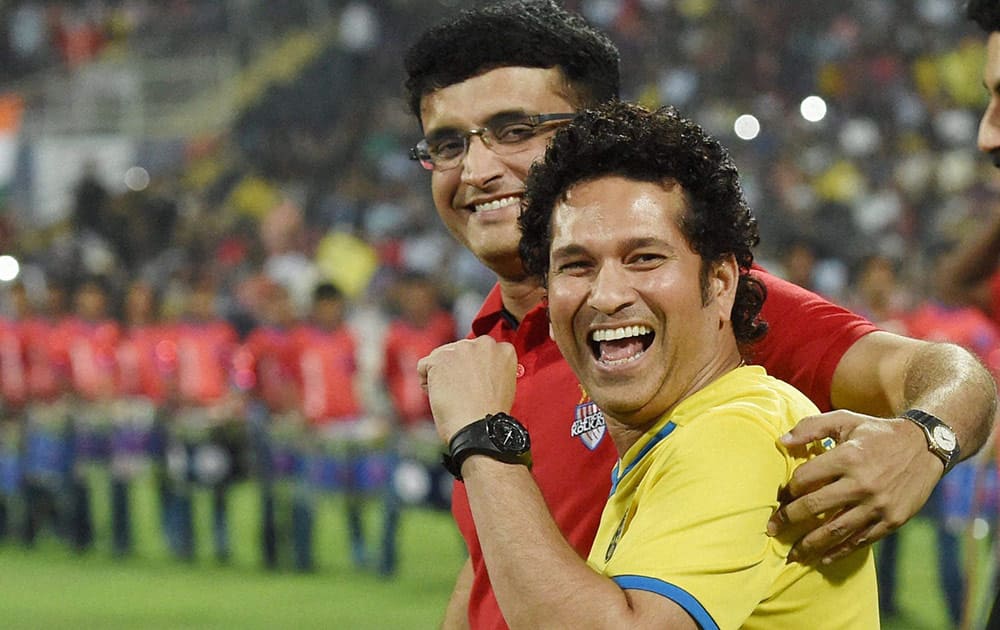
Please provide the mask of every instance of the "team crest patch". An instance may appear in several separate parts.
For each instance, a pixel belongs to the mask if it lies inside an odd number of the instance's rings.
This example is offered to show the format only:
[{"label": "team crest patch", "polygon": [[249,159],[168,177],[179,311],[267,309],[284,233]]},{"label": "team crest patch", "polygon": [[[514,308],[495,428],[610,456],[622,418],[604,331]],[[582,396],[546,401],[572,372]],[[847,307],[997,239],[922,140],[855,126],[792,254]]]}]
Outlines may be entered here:
[{"label": "team crest patch", "polygon": [[606,433],[606,423],[602,412],[593,401],[586,401],[576,406],[574,421],[571,428],[571,437],[579,437],[583,444],[590,450],[594,450],[600,443]]}]

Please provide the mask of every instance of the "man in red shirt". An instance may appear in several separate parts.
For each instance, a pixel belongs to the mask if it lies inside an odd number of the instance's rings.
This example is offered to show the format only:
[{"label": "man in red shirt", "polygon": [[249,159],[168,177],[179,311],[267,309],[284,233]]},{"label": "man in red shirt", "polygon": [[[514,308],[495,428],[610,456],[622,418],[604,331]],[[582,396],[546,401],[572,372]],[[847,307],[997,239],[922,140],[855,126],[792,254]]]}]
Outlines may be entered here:
[{"label": "man in red shirt", "polygon": [[[438,214],[451,233],[497,275],[498,282],[473,324],[472,333],[512,343],[517,351],[518,386],[512,412],[531,432],[535,479],[556,522],[578,553],[587,554],[610,483],[609,472],[616,458],[599,410],[585,395],[549,337],[543,286],[525,274],[518,253],[519,231],[516,223],[528,168],[543,152],[553,127],[581,108],[618,96],[618,52],[607,38],[553,2],[505,2],[466,12],[423,33],[405,57],[409,103],[426,136],[412,152],[431,173],[431,191]],[[919,509],[957,452],[953,445],[932,444],[918,421],[902,415],[911,409],[939,418],[954,429],[963,457],[977,450],[988,435],[996,397],[993,379],[968,352],[954,345],[925,343],[878,330],[870,322],[759,269],[754,272],[768,288],[763,317],[771,326],[768,336],[752,348],[753,360],[806,393],[821,410],[846,410],[804,419],[782,442],[793,449],[824,437],[833,437],[839,446],[797,469],[787,492],[792,499],[776,513],[768,530],[776,534],[788,523],[802,524],[821,514],[833,514],[797,543],[792,558],[831,561],[896,529]],[[460,573],[446,616],[445,626],[504,627],[504,623],[491,588],[463,487],[457,483],[452,507],[469,549],[470,560]]]},{"label": "man in red shirt", "polygon": [[170,427],[172,453],[167,457],[177,463],[170,466],[174,484],[171,513],[172,546],[175,554],[188,560],[194,556],[194,541],[192,515],[192,494],[197,487],[206,487],[212,496],[214,549],[217,560],[224,563],[229,557],[227,506],[228,486],[236,471],[236,458],[242,450],[242,427],[238,420],[238,401],[231,378],[233,356],[238,340],[236,330],[216,313],[216,287],[212,281],[201,281],[193,287],[188,297],[185,320],[176,327],[178,408]]},{"label": "man in red shirt", "polygon": [[61,532],[70,532],[73,518],[66,508],[71,502],[73,452],[69,419],[69,380],[64,348],[67,344],[60,327],[66,316],[66,287],[55,278],[47,280],[45,312],[26,317],[19,322],[18,331],[24,352],[27,394],[23,452],[23,485],[25,512],[23,536],[26,544],[31,546],[47,521],[51,521]]},{"label": "man in red shirt", "polygon": [[110,288],[103,277],[91,277],[83,280],[74,293],[75,315],[63,321],[56,336],[65,343],[61,349],[67,366],[73,399],[72,422],[74,449],[74,469],[71,484],[71,513],[70,530],[71,542],[76,549],[86,549],[92,545],[94,536],[90,503],[90,489],[87,471],[91,466],[106,467],[109,460],[112,412],[117,377],[116,352],[121,335],[120,326],[109,315]]},{"label": "man in red shirt", "polygon": [[23,503],[23,484],[20,446],[23,436],[24,411],[28,393],[24,347],[21,337],[21,323],[30,315],[30,304],[25,286],[20,283],[9,285],[6,294],[10,302],[10,316],[0,318],[0,407],[0,495],[0,541],[14,533],[17,527],[16,519],[20,516],[20,507]]},{"label": "man in red shirt", "polygon": [[[160,321],[157,295],[152,285],[142,280],[136,280],[127,287],[124,301],[122,337],[116,350],[117,390],[111,446],[111,498],[112,544],[115,555],[126,555],[132,549],[130,485],[133,478],[161,463],[165,438],[162,423],[176,359],[176,347],[170,335],[170,329]],[[153,469],[159,482],[161,518],[165,517],[167,496],[163,472],[159,467]]]},{"label": "man in red shirt", "polygon": [[301,489],[297,494],[293,514],[294,537],[300,547],[295,550],[304,570],[312,566],[312,531],[317,493],[323,490],[340,490],[344,492],[346,512],[352,559],[357,566],[364,566],[368,560],[363,531],[361,494],[366,483],[365,466],[368,461],[368,445],[362,437],[368,424],[355,384],[357,369],[356,342],[353,333],[344,323],[346,306],[343,294],[333,284],[323,283],[314,290],[311,320],[297,327],[293,334],[297,356],[297,375],[301,396],[301,411],[307,422],[307,444]]},{"label": "man in red shirt", "polygon": [[[255,453],[256,474],[261,493],[261,543],[265,567],[272,569],[277,568],[280,554],[279,543],[287,538],[278,526],[288,519],[276,518],[277,512],[284,507],[284,486],[294,482],[302,430],[301,415],[298,410],[300,397],[295,382],[297,370],[297,349],[294,336],[295,314],[288,290],[280,284],[269,282],[263,287],[260,305],[260,322],[248,336],[235,355],[235,381],[247,398],[245,405],[248,428]],[[296,570],[307,570],[311,561],[296,554],[295,565]],[[301,549],[303,545],[296,542],[295,549]]]},{"label": "man in red shirt", "polygon": [[394,299],[398,314],[389,324],[385,337],[383,377],[395,417],[395,445],[390,484],[386,493],[385,518],[382,556],[378,570],[384,575],[391,574],[396,568],[396,534],[401,504],[422,502],[435,507],[446,507],[451,503],[442,490],[449,487],[450,476],[439,465],[439,442],[434,426],[428,396],[421,384],[417,369],[418,360],[436,348],[456,339],[456,323],[450,313],[441,306],[437,286],[428,276],[415,272],[403,274],[396,285]]}]

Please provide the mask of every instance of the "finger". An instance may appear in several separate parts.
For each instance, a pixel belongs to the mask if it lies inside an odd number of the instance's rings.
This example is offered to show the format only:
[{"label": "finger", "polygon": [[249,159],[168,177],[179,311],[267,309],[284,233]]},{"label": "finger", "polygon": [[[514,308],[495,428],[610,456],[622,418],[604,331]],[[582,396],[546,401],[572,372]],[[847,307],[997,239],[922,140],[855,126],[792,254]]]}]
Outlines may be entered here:
[{"label": "finger", "polygon": [[815,441],[831,438],[839,442],[854,428],[860,423],[859,419],[853,414],[841,411],[837,411],[818,415],[808,416],[802,419],[788,432],[781,436],[780,440],[786,447],[805,446]]},{"label": "finger", "polygon": [[[794,498],[802,497],[817,490],[823,486],[835,483],[842,480],[845,472],[851,470],[852,456],[851,449],[857,448],[852,443],[848,442],[810,459],[797,467],[787,485],[787,493]],[[850,490],[854,492],[855,488],[840,487],[837,491],[844,492]],[[845,479],[842,487],[849,483]],[[862,498],[851,495],[855,499]]]},{"label": "finger", "polygon": [[877,518],[873,510],[859,506],[834,516],[796,543],[789,555],[789,560],[806,562],[816,558],[826,556],[855,536],[864,538],[862,532],[866,532]]},{"label": "finger", "polygon": [[824,485],[782,505],[769,520],[768,527],[768,532],[774,535],[784,530],[804,526],[815,520],[822,520],[847,505],[852,500],[853,496],[846,481],[839,481],[828,485]]},{"label": "finger", "polygon": [[879,521],[862,532],[851,537],[849,541],[840,545],[823,555],[821,562],[824,564],[829,564],[851,553],[856,550],[872,544],[880,540],[894,530],[883,521]]},{"label": "finger", "polygon": [[430,369],[430,362],[431,354],[420,359],[417,364],[417,370],[421,386],[426,391],[428,388],[428,373]]}]

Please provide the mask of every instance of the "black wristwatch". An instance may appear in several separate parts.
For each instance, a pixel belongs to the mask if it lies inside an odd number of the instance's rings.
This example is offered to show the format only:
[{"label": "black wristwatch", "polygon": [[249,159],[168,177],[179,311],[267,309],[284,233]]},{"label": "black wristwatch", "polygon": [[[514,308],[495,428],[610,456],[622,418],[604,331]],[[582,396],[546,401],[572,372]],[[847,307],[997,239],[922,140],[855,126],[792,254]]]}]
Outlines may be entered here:
[{"label": "black wristwatch", "polygon": [[442,461],[445,468],[458,480],[462,481],[461,470],[462,463],[471,455],[481,454],[505,463],[526,465],[530,470],[531,465],[530,440],[528,432],[520,422],[506,413],[489,414],[489,415],[468,425],[457,432],[450,441],[448,452],[443,454]]},{"label": "black wristwatch", "polygon": [[960,449],[956,435],[952,428],[935,416],[918,409],[909,409],[901,415],[921,427],[925,435],[928,445],[928,449],[934,454],[941,459],[944,464],[944,473],[946,473],[957,464],[960,458]]}]

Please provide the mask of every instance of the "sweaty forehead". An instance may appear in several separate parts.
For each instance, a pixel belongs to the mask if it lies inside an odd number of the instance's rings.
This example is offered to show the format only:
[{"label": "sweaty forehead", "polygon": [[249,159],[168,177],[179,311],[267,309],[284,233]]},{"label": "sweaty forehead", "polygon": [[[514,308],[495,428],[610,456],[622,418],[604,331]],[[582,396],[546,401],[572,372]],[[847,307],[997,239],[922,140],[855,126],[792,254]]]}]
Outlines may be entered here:
[{"label": "sweaty forehead", "polygon": [[498,114],[518,112],[528,114],[550,113],[575,111],[561,71],[555,68],[500,67],[439,89],[423,97],[421,101],[421,122],[425,133],[442,128],[470,128],[483,125]]}]

